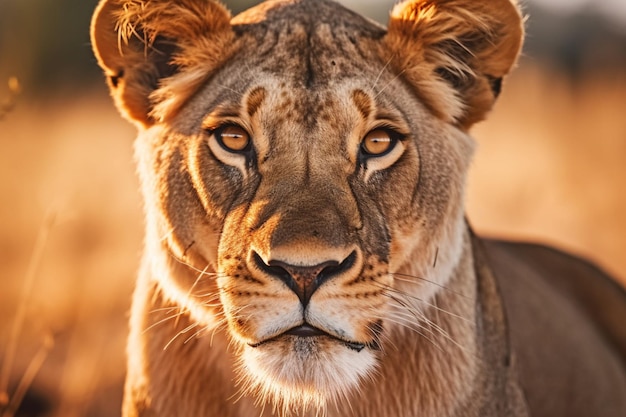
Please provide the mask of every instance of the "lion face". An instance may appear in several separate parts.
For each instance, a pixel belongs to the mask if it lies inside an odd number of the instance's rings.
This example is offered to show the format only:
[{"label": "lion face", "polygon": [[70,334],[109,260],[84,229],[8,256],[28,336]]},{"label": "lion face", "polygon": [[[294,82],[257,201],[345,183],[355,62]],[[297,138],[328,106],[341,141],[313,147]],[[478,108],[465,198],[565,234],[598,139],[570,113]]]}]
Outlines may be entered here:
[{"label": "lion face", "polygon": [[[504,74],[461,73],[464,63],[437,63],[444,46],[427,48],[428,35],[408,37],[419,2],[405,2],[387,31],[329,1],[269,2],[231,20],[227,35],[199,30],[215,45],[223,45],[222,58],[205,64],[184,62],[186,51],[197,50],[200,35],[181,41],[160,88],[151,93],[149,110],[143,101],[131,108],[118,78],[111,81],[113,93],[125,103],[127,116],[141,124],[137,153],[147,207],[148,251],[167,255],[154,257],[152,269],[165,294],[187,308],[196,320],[209,326],[225,325],[240,359],[240,375],[243,389],[287,407],[317,405],[339,398],[373,373],[393,334],[419,320],[419,313],[449,278],[460,255],[463,220],[462,201],[465,177],[473,146],[465,128],[482,116],[476,97],[495,97],[488,83]],[[144,29],[157,43],[160,26],[143,20]],[[405,68],[407,56],[420,52],[424,60]],[[203,11],[212,15],[211,28],[223,26],[219,12]],[[163,67],[156,54],[150,72]],[[100,55],[102,67],[115,68]],[[199,8],[193,0],[179,2]],[[448,48],[447,40],[432,39]],[[411,54],[400,53],[412,46]]]},{"label": "lion face", "polygon": [[[308,33],[296,23],[292,23],[292,35],[300,30],[302,43],[274,53],[291,53],[291,78],[253,54],[258,45],[245,52],[247,65],[238,62],[225,66],[175,118],[183,128],[166,130],[160,142],[178,156],[166,170],[181,183],[158,183],[163,189],[186,189],[185,194],[169,193],[161,200],[171,232],[169,245],[187,262],[195,258],[194,269],[216,271],[215,287],[234,345],[240,349],[242,373],[254,389],[290,402],[286,395],[318,402],[321,393],[332,398],[356,384],[375,367],[387,329],[408,318],[389,318],[390,310],[399,303],[419,304],[416,300],[428,300],[449,273],[449,266],[460,244],[462,181],[471,155],[471,141],[438,121],[429,120],[427,109],[399,82],[384,70],[385,63],[370,54],[358,60],[343,58],[339,47],[350,41],[326,32],[330,28],[321,26]],[[402,272],[432,281],[417,281],[402,289],[393,276]],[[327,55],[321,58],[306,50],[305,41],[324,46]],[[193,218],[202,220],[201,226],[190,230],[187,219],[180,219],[180,213],[197,213]],[[177,282],[182,291],[189,292],[189,282]],[[437,268],[431,268],[439,247]],[[247,80],[243,89],[238,80]]]}]

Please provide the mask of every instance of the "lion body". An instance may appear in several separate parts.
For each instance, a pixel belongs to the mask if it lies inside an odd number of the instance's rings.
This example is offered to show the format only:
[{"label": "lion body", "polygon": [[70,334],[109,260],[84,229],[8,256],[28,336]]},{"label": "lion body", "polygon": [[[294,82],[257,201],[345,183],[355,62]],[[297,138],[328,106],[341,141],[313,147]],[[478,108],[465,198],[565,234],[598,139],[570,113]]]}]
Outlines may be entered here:
[{"label": "lion body", "polygon": [[[482,241],[472,233],[463,216],[465,180],[474,145],[466,130],[489,111],[518,55],[522,40],[522,20],[516,5],[505,0],[488,3],[465,0],[408,0],[395,7],[387,30],[327,0],[268,1],[234,18],[218,3],[207,0],[102,0],[93,19],[92,38],[97,58],[106,73],[113,96],[124,116],[139,126],[136,155],[146,210],[146,248],[132,306],[124,416],[249,416],[254,415],[353,416],[622,416],[625,411],[624,331],[614,317],[625,309],[624,293],[582,263],[542,249]],[[599,313],[598,300],[610,297],[611,313]]]},{"label": "lion body", "polygon": [[499,242],[490,242],[486,244],[491,265],[501,288],[512,346],[520,362],[520,379],[533,416],[584,416],[595,415],[620,416],[626,409],[626,379],[624,373],[624,364],[626,348],[626,327],[618,319],[626,314],[625,292],[617,283],[590,264],[552,249],[536,245]]}]

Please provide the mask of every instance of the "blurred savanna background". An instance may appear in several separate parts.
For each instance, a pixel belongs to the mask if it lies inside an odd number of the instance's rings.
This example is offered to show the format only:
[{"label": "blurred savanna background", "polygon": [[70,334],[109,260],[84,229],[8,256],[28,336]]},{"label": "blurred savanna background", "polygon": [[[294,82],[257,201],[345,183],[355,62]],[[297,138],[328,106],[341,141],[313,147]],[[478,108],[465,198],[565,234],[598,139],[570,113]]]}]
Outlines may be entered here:
[{"label": "blurred savanna background", "polygon": [[[124,367],[123,355],[127,314],[142,243],[141,204],[132,159],[133,127],[119,117],[109,98],[102,77],[91,54],[88,35],[89,18],[98,0],[0,0],[0,416],[113,416],[119,414]],[[472,129],[479,146],[469,181],[468,218],[482,234],[549,243],[586,257],[626,283],[626,3],[622,0],[526,0],[528,36],[523,57],[516,72],[506,81],[503,93],[489,120]],[[393,1],[343,1],[347,6],[385,23]],[[256,2],[235,0],[225,2],[235,13]]]}]

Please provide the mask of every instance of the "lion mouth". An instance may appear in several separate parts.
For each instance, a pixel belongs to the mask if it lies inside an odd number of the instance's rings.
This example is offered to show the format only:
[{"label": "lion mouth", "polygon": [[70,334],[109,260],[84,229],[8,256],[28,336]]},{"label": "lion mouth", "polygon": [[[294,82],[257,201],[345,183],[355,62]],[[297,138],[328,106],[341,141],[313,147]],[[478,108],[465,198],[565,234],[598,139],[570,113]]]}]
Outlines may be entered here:
[{"label": "lion mouth", "polygon": [[376,349],[377,343],[363,343],[346,340],[340,338],[325,331],[306,323],[292,328],[276,336],[257,343],[249,343],[248,345],[253,348],[257,348],[258,347],[276,340],[285,336],[294,336],[299,338],[327,337],[343,344],[348,348],[357,352],[361,351],[366,347]]}]

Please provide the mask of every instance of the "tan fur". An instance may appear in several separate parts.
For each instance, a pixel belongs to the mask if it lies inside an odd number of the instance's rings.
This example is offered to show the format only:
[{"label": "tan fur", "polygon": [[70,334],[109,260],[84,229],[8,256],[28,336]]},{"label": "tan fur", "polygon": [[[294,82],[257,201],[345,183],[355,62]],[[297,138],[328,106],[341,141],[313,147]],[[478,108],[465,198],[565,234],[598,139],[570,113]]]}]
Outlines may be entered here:
[{"label": "tan fur", "polygon": [[[271,0],[233,18],[219,3],[207,0],[102,0],[93,18],[91,40],[121,114],[137,124],[136,155],[146,210],[145,251],[131,312],[127,375],[123,416],[464,416],[626,416],[626,333],[618,318],[626,315],[625,293],[605,276],[583,262],[546,248],[483,240],[473,235],[463,216],[464,182],[475,144],[466,131],[490,110],[522,46],[522,18],[516,5],[506,0],[407,0],[394,7],[387,30],[327,0]],[[218,139],[229,125],[242,132],[243,150],[234,152]],[[368,154],[361,144],[371,131],[384,142],[386,134],[391,146],[379,155]]]},{"label": "tan fur", "polygon": [[[519,11],[510,0],[468,2],[463,0],[400,2],[393,10],[389,25],[389,34],[386,38],[387,46],[396,53],[393,57],[394,64],[414,88],[419,97],[426,101],[434,112],[448,121],[455,121],[466,128],[483,119],[495,100],[487,78],[500,79],[508,73],[522,46],[523,31]],[[441,70],[458,83],[456,91],[442,79],[435,76],[437,70]]]},{"label": "tan fur", "polygon": [[[160,112],[151,105],[150,95],[154,93],[157,102],[167,102],[169,108],[176,109],[192,94],[229,55],[233,35],[230,25],[230,14],[221,4],[208,1],[199,1],[113,0],[100,3],[95,14],[98,20],[92,25],[92,40],[98,61],[110,78],[123,84],[111,88],[117,103],[127,117],[143,126],[149,125],[154,119],[163,120],[167,117],[167,112]],[[93,30],[97,26],[99,30]]]}]

